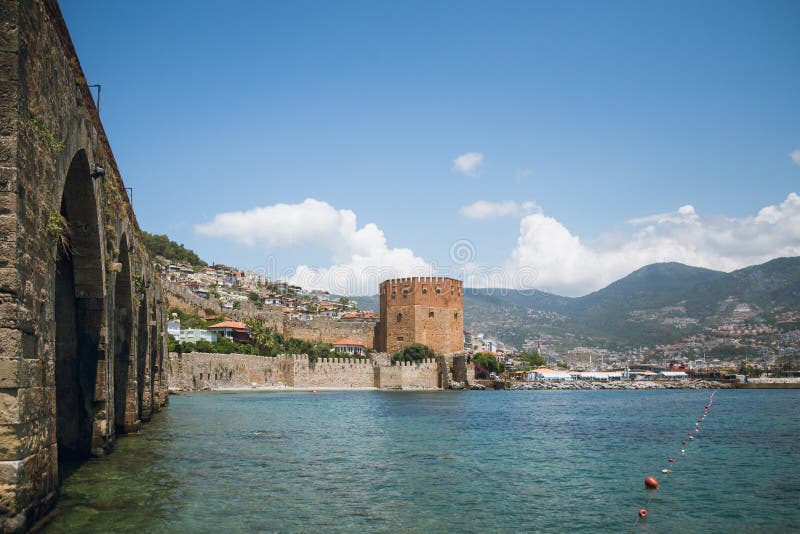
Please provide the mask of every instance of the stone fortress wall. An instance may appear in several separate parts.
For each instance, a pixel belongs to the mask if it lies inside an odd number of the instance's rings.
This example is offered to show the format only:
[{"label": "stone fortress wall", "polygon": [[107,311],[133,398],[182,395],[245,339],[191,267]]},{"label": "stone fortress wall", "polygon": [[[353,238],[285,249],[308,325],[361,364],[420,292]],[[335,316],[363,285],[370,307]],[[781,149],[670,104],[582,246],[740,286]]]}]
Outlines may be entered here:
[{"label": "stone fortress wall", "polygon": [[373,321],[344,321],[323,317],[314,317],[308,321],[290,318],[284,318],[282,325],[282,332],[285,337],[292,337],[308,341],[317,341],[327,343],[333,343],[342,339],[350,339],[360,342],[368,349],[375,349],[376,335],[375,337],[377,323]]},{"label": "stone fortress wall", "polygon": [[209,389],[266,387],[359,389],[367,388],[388,389],[440,389],[449,385],[443,372],[445,362],[444,358],[431,359],[418,362],[399,362],[395,364],[384,363],[385,359],[320,358],[312,364],[306,355],[282,355],[275,357],[230,354],[191,353],[180,355],[170,352],[169,365],[169,389],[187,391]]}]

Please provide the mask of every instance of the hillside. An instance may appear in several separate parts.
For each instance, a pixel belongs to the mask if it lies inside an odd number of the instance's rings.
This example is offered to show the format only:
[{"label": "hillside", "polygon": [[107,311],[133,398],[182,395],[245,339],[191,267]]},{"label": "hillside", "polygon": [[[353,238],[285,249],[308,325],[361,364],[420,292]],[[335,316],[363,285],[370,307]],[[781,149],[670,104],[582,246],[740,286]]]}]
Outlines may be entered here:
[{"label": "hillside", "polygon": [[197,267],[204,267],[208,264],[200,258],[195,252],[172,240],[166,235],[151,234],[142,230],[142,236],[149,252],[154,256],[160,256],[172,262],[188,264]]}]

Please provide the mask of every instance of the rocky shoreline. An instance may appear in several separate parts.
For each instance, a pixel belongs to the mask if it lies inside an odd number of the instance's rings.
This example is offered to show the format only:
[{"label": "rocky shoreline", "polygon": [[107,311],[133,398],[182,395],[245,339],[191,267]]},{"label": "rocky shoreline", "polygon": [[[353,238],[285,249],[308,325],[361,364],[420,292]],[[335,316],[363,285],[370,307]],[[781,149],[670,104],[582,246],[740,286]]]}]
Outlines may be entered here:
[{"label": "rocky shoreline", "polygon": [[639,390],[662,389],[729,389],[735,387],[731,383],[725,382],[702,380],[682,380],[676,381],[672,380],[654,381],[614,381],[606,382],[594,381],[575,380],[563,382],[548,381],[522,382],[512,383],[508,389],[515,390]]}]

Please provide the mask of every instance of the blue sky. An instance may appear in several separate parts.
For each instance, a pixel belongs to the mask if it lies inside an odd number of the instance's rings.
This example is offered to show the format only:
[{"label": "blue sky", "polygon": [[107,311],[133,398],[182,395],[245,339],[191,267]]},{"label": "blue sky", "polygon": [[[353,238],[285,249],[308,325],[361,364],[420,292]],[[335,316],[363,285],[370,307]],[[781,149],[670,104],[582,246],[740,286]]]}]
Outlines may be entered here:
[{"label": "blue sky", "polygon": [[[564,294],[582,294],[652,261],[677,261],[728,270],[800,250],[800,199],[790,196],[800,185],[800,129],[800,2],[215,2],[96,2],[63,0],[61,6],[89,83],[103,84],[101,115],[143,229],[171,236],[208,259],[256,269],[269,262],[280,273],[299,264],[315,268],[321,276],[309,285],[330,286],[329,275],[349,269],[357,279],[368,266],[409,270],[458,267],[463,273],[479,285],[520,285],[514,274],[527,269],[526,283]],[[468,242],[467,262],[451,259],[454,244]],[[474,166],[458,168],[455,158],[472,153]],[[363,280],[351,292],[373,292]]]}]

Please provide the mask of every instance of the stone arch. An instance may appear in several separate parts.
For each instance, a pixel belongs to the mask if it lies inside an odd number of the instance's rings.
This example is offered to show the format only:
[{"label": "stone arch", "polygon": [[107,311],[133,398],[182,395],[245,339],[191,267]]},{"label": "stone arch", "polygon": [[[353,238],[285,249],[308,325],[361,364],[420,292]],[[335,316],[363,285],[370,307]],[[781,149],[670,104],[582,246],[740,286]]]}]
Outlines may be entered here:
[{"label": "stone arch", "polygon": [[59,461],[74,461],[89,457],[91,453],[95,412],[95,392],[98,362],[104,358],[100,350],[100,336],[104,307],[104,285],[101,240],[99,230],[97,204],[87,156],[85,150],[79,150],[71,161],[61,194],[59,212],[68,223],[62,233],[65,239],[55,238],[55,289],[54,296],[56,416],[56,437]]},{"label": "stone arch", "polygon": [[131,266],[129,255],[129,244],[127,235],[123,235],[119,243],[119,254],[115,268],[117,270],[114,286],[113,344],[114,348],[113,373],[114,423],[116,433],[120,434],[128,432],[134,429],[136,424],[135,371],[134,338],[133,320],[134,320]]}]

